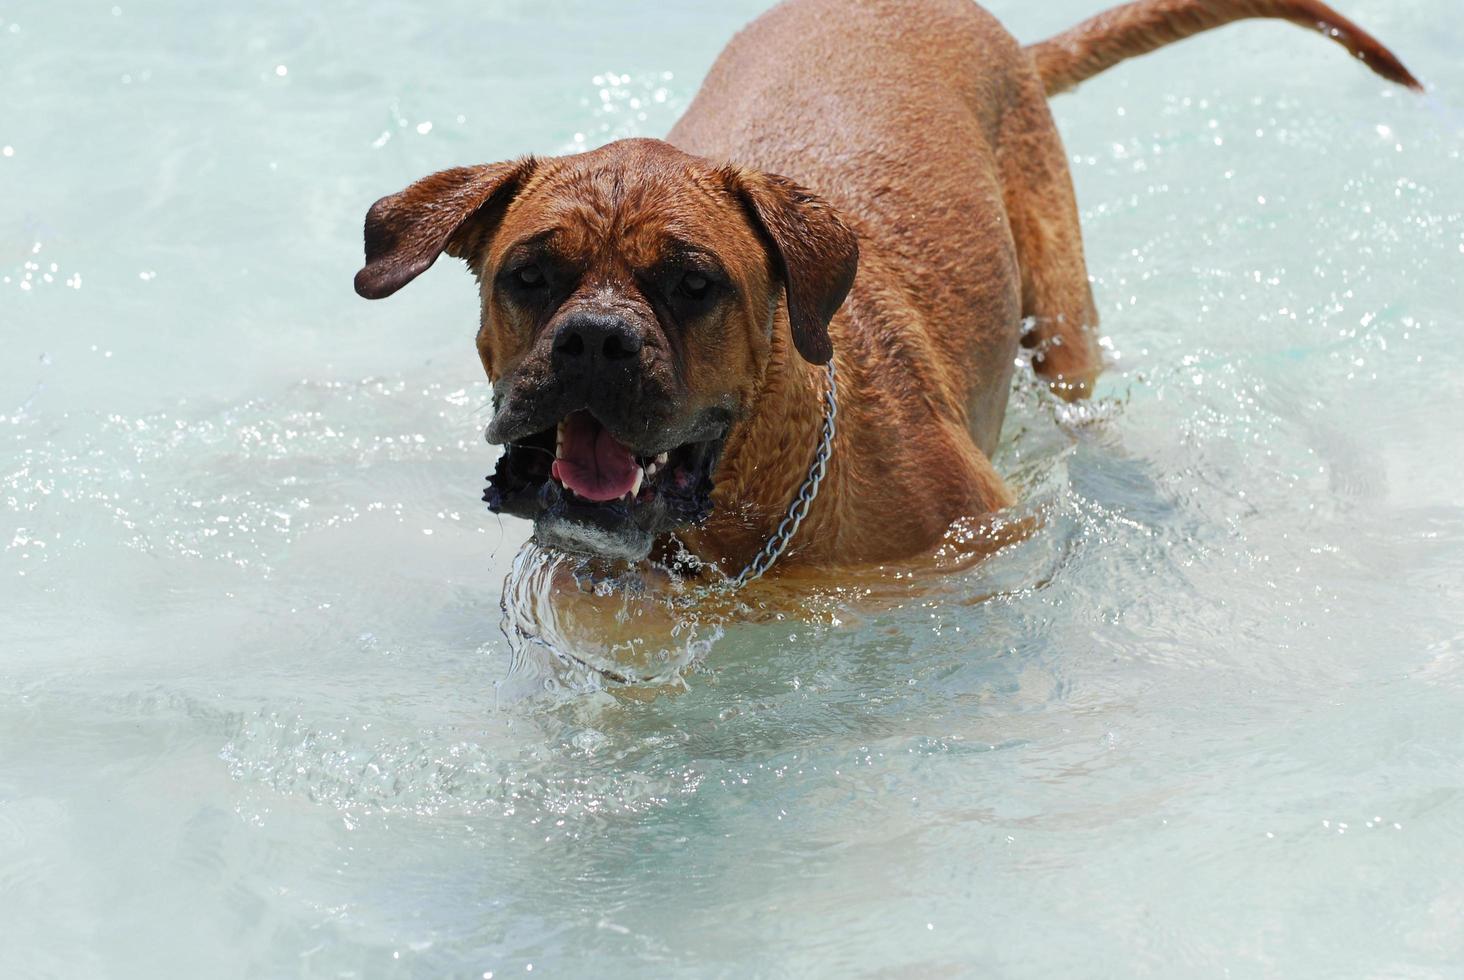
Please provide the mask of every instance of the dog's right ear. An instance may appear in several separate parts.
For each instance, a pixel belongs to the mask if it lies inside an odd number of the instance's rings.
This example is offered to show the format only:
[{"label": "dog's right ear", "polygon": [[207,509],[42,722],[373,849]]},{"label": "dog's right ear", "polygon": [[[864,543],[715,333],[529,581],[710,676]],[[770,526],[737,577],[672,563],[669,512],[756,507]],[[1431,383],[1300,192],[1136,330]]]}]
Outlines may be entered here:
[{"label": "dog's right ear", "polygon": [[391,295],[429,268],[443,252],[466,259],[485,231],[475,217],[495,226],[510,200],[537,164],[532,157],[516,161],[449,169],[421,179],[400,192],[378,200],[367,212],[364,231],[365,264],[353,280],[358,294],[367,299],[379,299]]}]

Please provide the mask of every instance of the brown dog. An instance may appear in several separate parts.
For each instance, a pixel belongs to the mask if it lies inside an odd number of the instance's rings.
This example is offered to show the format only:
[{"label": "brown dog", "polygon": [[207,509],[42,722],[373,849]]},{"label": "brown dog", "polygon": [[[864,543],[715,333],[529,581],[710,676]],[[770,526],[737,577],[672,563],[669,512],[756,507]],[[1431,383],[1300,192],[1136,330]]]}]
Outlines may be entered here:
[{"label": "brown dog", "polygon": [[366,261],[355,286],[368,299],[388,296],[429,267],[441,252],[465,259],[481,286],[478,351],[495,393],[488,440],[505,446],[485,497],[493,510],[533,519],[538,540],[574,551],[638,560],[676,533],[694,553],[734,574],[766,543],[808,474],[823,421],[824,363],[833,356],[842,398],[828,475],[784,563],[884,562],[930,550],[955,519],[1007,506],[1012,498],[988,459],[998,440],[1019,342],[1036,345],[1035,369],[1066,397],[1084,396],[1101,366],[1071,178],[1045,99],[1126,58],[1240,18],[1271,16],[1319,29],[1385,77],[1417,89],[1418,83],[1380,43],[1317,0],[1144,0],[1107,12],[1047,42],[1025,48],[970,0],[787,0],[733,39],[667,140],[627,139],[581,155],[465,167],[434,174],[373,205],[365,223]]}]

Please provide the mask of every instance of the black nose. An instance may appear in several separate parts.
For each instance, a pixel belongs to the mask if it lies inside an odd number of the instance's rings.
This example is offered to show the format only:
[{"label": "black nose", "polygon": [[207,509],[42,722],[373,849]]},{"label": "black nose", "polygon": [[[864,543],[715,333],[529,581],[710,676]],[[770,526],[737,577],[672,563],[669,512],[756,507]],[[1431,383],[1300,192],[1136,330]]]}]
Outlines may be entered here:
[{"label": "black nose", "polygon": [[630,366],[623,363],[641,351],[642,339],[635,327],[619,316],[586,312],[571,314],[555,331],[553,355],[559,367],[586,370],[599,365],[621,367]]}]

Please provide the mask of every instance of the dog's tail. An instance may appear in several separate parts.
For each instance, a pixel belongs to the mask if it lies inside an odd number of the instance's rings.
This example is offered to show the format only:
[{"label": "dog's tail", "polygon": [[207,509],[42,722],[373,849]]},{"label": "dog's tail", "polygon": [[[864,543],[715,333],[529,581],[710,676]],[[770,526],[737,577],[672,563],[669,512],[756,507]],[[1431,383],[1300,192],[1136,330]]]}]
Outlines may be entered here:
[{"label": "dog's tail", "polygon": [[1197,34],[1241,19],[1276,18],[1313,29],[1341,44],[1381,77],[1421,92],[1423,87],[1393,53],[1363,29],[1318,0],[1139,0],[1102,13],[1048,40],[1028,46],[1048,95],[1062,93],[1120,62]]}]

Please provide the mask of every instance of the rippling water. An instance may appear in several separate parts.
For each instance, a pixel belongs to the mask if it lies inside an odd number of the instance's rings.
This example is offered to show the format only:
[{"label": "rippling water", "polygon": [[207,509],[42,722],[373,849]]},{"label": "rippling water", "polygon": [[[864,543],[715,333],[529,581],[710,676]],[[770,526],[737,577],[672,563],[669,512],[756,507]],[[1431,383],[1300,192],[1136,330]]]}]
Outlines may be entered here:
[{"label": "rippling water", "polygon": [[[481,509],[486,391],[472,352],[473,289],[451,262],[385,305],[352,295],[363,209],[377,196],[441,166],[664,133],[722,43],[758,3],[602,4],[583,1],[344,5],[8,2],[0,9],[0,740],[0,974],[17,977],[845,975],[1454,977],[1464,959],[1464,355],[1464,98],[1455,0],[1347,2],[1433,89],[1423,99],[1389,88],[1324,43],[1283,25],[1240,26],[1124,67],[1055,103],[1077,183],[1111,367],[1090,406],[1063,408],[1020,372],[998,461],[1041,529],[977,567],[937,579],[882,576],[875,602],[841,592],[809,596],[802,616],[698,619],[646,655],[664,680],[637,698],[610,692],[499,618],[508,573],[540,630],[553,561],[519,551],[526,529]],[[994,6],[1021,38],[1036,40],[1094,11],[1096,2]]]}]

